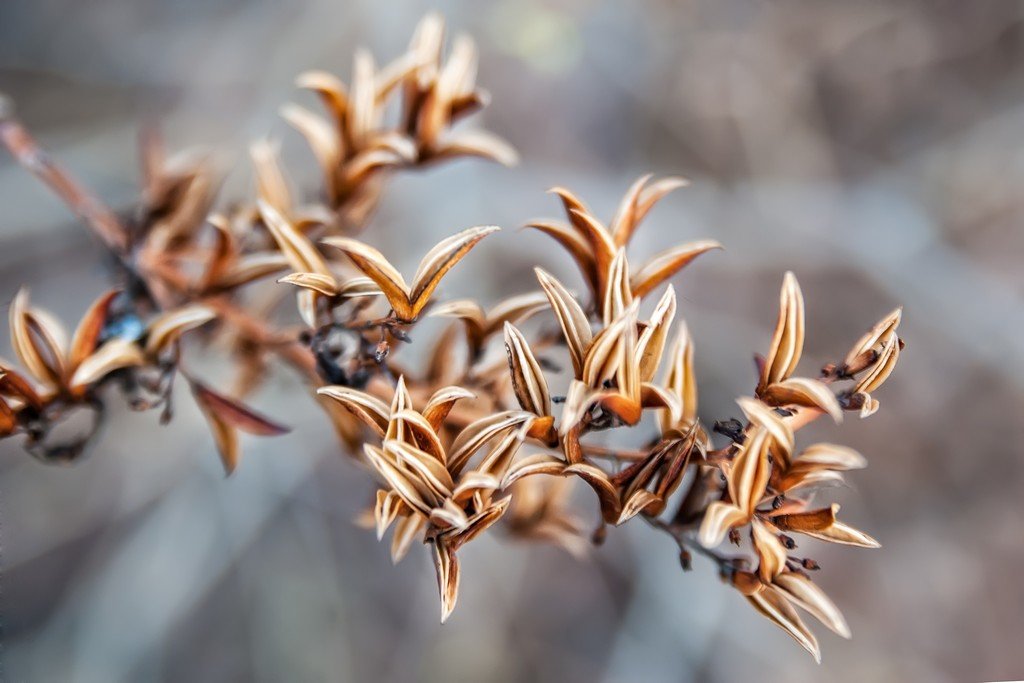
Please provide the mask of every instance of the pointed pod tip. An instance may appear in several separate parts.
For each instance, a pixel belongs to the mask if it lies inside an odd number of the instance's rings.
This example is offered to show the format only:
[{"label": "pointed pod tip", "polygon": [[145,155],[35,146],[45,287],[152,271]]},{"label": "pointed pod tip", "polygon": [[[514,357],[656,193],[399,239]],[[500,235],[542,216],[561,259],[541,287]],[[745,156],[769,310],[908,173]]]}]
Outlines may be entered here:
[{"label": "pointed pod tip", "polygon": [[300,73],[294,80],[294,85],[299,88],[316,90],[321,88],[326,80],[333,80],[334,76],[324,70],[312,69]]},{"label": "pointed pod tip", "polygon": [[296,104],[288,102],[278,107],[278,114],[283,118],[289,120],[298,112],[303,109]]}]

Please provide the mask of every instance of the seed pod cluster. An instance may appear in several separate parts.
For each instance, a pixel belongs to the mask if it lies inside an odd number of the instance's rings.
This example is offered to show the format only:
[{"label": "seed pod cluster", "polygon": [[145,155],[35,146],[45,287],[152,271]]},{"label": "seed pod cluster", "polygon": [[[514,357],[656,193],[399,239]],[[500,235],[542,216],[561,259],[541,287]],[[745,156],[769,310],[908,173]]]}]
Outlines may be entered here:
[{"label": "seed pod cluster", "polygon": [[[830,442],[797,446],[797,432],[818,417],[871,416],[902,351],[899,308],[881,319],[839,360],[814,375],[800,375],[807,315],[796,275],[784,275],[775,330],[736,415],[710,421],[699,414],[694,342],[680,309],[677,275],[699,257],[723,246],[711,238],[670,246],[638,266],[630,260],[630,243],[661,199],[688,184],[683,178],[642,176],[627,190],[610,222],[604,222],[567,188],[553,187],[565,219],[527,222],[563,248],[585,284],[579,296],[540,267],[520,294],[498,302],[445,298],[444,278],[464,260],[500,239],[496,225],[455,229],[413,265],[409,254],[383,251],[362,235],[391,174],[466,154],[512,164],[516,153],[497,136],[477,130],[453,131],[451,126],[488,102],[476,83],[476,48],[460,35],[446,54],[443,22],[433,14],[420,23],[406,53],[380,69],[368,52],[357,52],[350,84],[322,71],[301,74],[298,85],[319,95],[326,117],[291,103],[281,113],[310,143],[322,178],[319,201],[300,206],[279,163],[276,141],[257,140],[250,150],[257,184],[248,200],[221,202],[219,173],[203,154],[168,155],[152,132],[143,138],[143,192],[133,212],[110,211],[42,152],[9,107],[0,108],[0,141],[69,204],[113,256],[115,287],[96,298],[72,334],[21,290],[10,307],[9,326],[18,366],[0,360],[0,437],[23,435],[28,452],[50,463],[81,458],[116,387],[134,409],[160,408],[169,420],[175,377],[182,377],[205,416],[227,473],[240,464],[240,432],[266,437],[288,430],[243,401],[270,370],[284,365],[296,372],[339,435],[339,451],[365,465],[377,482],[364,518],[381,540],[390,530],[392,561],[399,562],[418,541],[429,547],[435,565],[443,622],[454,610],[461,581],[460,548],[487,531],[554,544],[581,558],[613,528],[638,519],[671,537],[687,570],[695,551],[713,560],[727,585],[819,659],[817,639],[803,620],[807,614],[846,638],[850,631],[839,610],[808,575],[819,566],[799,550],[805,539],[876,548],[876,540],[838,519],[839,505],[815,502],[816,494],[867,463],[856,451]],[[237,376],[232,389],[214,390],[218,378],[197,376],[182,361],[185,342],[210,356],[224,351]],[[84,408],[96,414],[91,430],[72,442],[54,443],[46,438],[71,411]],[[414,364],[402,354],[428,316],[449,323]],[[585,509],[572,507],[574,485],[593,502],[589,528]],[[722,552],[721,545],[749,540],[747,555]]]}]

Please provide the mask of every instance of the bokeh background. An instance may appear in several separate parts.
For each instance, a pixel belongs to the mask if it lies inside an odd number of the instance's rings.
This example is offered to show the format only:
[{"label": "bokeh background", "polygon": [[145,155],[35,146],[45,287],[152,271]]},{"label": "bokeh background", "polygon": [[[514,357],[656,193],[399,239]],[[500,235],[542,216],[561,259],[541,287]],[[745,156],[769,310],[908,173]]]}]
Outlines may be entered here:
[{"label": "bokeh background", "polygon": [[[10,442],[0,443],[0,679],[15,681],[733,681],[992,680],[1024,677],[1024,452],[1024,280],[1020,265],[1024,250],[1024,5],[1010,1],[898,0],[618,2],[603,0],[456,2],[161,0],[7,1],[0,4],[0,85],[47,148],[115,207],[129,207],[137,191],[136,135],[141,123],[158,121],[173,146],[206,145],[232,167],[225,196],[246,196],[252,185],[245,161],[248,141],[266,134],[281,139],[292,174],[312,180],[312,157],[275,112],[294,92],[293,75],[315,66],[348,75],[354,48],[364,44],[383,60],[400,53],[421,14],[437,8],[481,45],[481,81],[494,99],[481,121],[519,148],[524,162],[511,170],[471,160],[396,179],[366,236],[409,268],[438,237],[481,222],[512,228],[485,241],[446,282],[444,295],[490,299],[531,288],[535,262],[576,284],[572,266],[542,235],[514,230],[530,218],[557,215],[547,186],[565,184],[607,216],[633,179],[646,171],[685,174],[694,184],[659,205],[639,237],[638,254],[699,237],[716,237],[728,250],[704,256],[676,282],[693,335],[705,420],[736,414],[733,399],[753,386],[752,354],[768,345],[782,271],[797,271],[808,303],[808,368],[841,355],[868,325],[902,303],[907,349],[874,417],[809,434],[851,444],[871,461],[839,495],[847,519],[880,539],[881,551],[812,546],[824,569],[816,578],[846,612],[855,636],[849,643],[819,629],[825,662],[819,666],[719,580],[706,561],[684,575],[671,542],[639,524],[617,530],[586,564],[554,549],[485,539],[466,548],[460,608],[441,628],[431,560],[416,548],[399,567],[353,519],[369,500],[368,476],[340,456],[328,425],[294,379],[281,372],[253,401],[296,428],[285,438],[249,442],[238,474],[225,480],[200,417],[182,396],[172,425],[159,429],[154,415],[117,413],[88,460],[70,469],[45,468]],[[36,302],[73,321],[106,282],[98,248],[51,195],[0,153],[0,301],[28,283]]]}]

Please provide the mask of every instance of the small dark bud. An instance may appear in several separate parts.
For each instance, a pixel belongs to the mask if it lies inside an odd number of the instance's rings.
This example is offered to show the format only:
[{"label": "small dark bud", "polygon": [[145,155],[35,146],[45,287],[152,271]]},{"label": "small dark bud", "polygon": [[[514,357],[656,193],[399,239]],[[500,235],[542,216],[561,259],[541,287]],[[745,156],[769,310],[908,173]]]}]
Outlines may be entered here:
[{"label": "small dark bud", "polygon": [[781,508],[785,501],[785,497],[781,495],[775,497],[772,502],[772,507],[775,511]]},{"label": "small dark bud", "polygon": [[739,546],[741,537],[738,529],[730,529],[728,537],[730,542],[734,545]]},{"label": "small dark bud", "polygon": [[592,534],[591,539],[592,543],[597,546],[603,545],[607,537],[607,530],[605,525],[601,524],[598,528],[596,528]]},{"label": "small dark bud", "polygon": [[778,538],[785,548],[789,550],[794,550],[797,546],[795,540],[791,537],[784,534],[779,534]]},{"label": "small dark bud", "polygon": [[809,558],[806,558],[802,560],[801,564],[804,569],[812,571],[816,571],[820,569],[820,565],[814,560]]},{"label": "small dark bud", "polygon": [[743,426],[741,422],[735,418],[731,418],[723,421],[715,421],[713,425],[713,431],[729,438],[734,441],[738,442],[742,441],[742,436]]},{"label": "small dark bud", "polygon": [[864,404],[864,395],[859,393],[852,394],[848,393],[844,393],[838,397],[839,405],[845,410],[858,410],[862,408]]},{"label": "small dark bud", "polygon": [[683,570],[688,572],[692,570],[692,556],[690,552],[684,548],[680,550],[679,558],[680,564]]}]

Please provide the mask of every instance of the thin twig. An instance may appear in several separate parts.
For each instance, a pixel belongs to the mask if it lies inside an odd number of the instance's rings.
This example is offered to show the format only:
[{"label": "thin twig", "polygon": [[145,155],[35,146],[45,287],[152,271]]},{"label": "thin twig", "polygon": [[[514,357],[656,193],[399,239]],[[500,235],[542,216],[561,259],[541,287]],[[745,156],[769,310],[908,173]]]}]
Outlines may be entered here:
[{"label": "thin twig", "polygon": [[115,213],[89,192],[51,159],[21,123],[14,117],[13,106],[8,98],[0,93],[0,140],[20,164],[50,187],[88,226],[97,237],[111,250],[121,255],[127,248],[127,231]]}]

